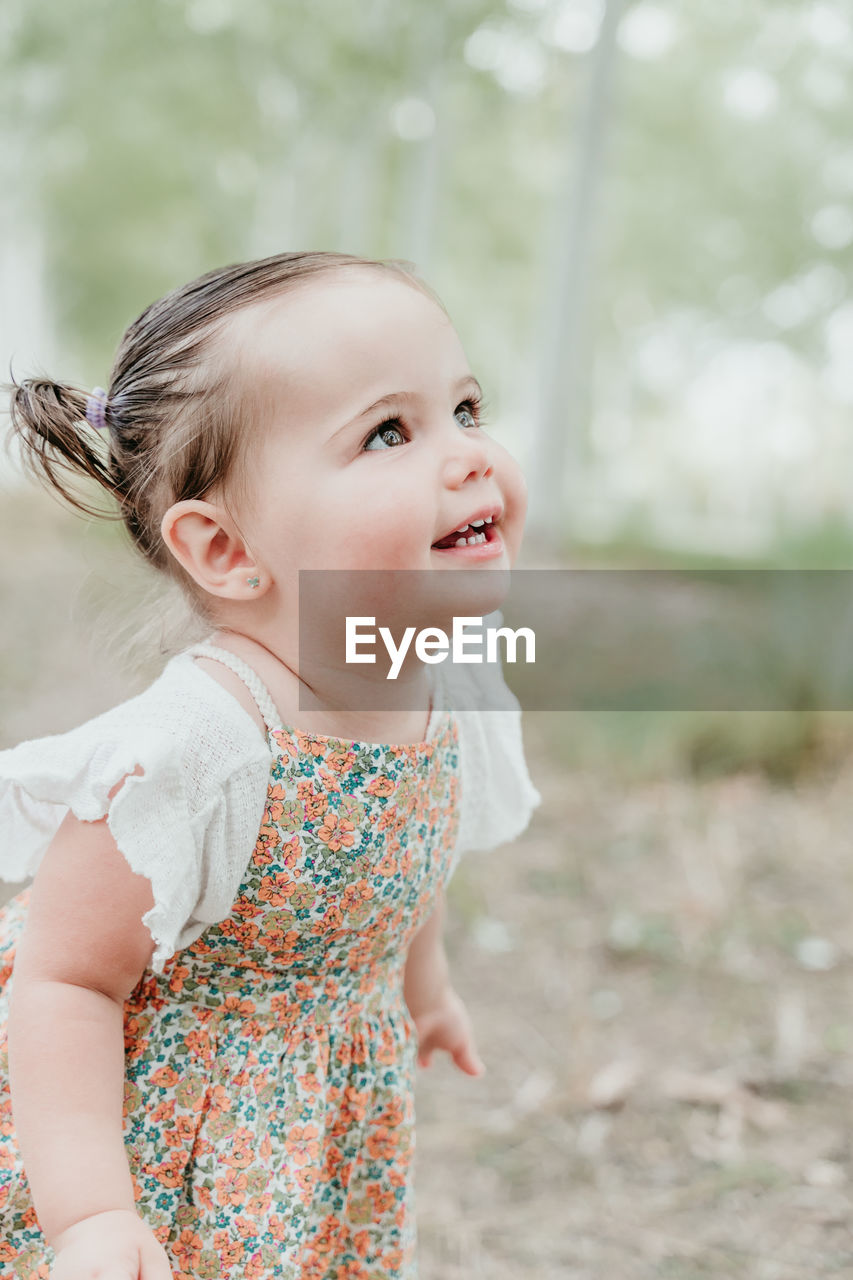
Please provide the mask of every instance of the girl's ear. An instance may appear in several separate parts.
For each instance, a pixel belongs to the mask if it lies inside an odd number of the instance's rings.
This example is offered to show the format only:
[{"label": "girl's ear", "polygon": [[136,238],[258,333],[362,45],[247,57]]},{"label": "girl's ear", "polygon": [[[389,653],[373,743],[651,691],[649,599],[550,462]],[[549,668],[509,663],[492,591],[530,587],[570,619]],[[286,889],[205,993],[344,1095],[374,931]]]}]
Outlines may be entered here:
[{"label": "girl's ear", "polygon": [[161,534],[165,544],[171,553],[198,585],[211,594],[230,599],[245,599],[261,595],[256,586],[263,586],[265,576],[227,511],[216,504],[201,500],[185,500],[174,504],[167,510],[161,522]]}]

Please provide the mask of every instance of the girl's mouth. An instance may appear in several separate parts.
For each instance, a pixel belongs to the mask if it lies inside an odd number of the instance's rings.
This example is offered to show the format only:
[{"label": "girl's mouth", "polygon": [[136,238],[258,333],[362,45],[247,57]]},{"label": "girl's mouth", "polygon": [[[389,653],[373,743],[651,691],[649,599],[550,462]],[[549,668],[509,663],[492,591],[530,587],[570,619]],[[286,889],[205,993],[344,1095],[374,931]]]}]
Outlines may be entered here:
[{"label": "girl's mouth", "polygon": [[432,550],[468,558],[489,558],[503,550],[503,543],[495,525],[491,520],[477,521],[477,526],[467,525],[448,534],[432,545]]}]

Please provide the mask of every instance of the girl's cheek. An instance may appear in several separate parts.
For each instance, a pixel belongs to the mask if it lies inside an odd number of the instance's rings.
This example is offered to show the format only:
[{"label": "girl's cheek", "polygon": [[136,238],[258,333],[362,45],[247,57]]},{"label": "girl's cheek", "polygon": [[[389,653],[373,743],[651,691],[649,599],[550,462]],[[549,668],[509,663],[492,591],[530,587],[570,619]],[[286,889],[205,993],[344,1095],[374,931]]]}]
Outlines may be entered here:
[{"label": "girl's cheek", "polygon": [[528,503],[528,490],[526,481],[518,462],[501,446],[503,457],[498,469],[499,481],[505,503],[504,518],[504,538],[512,562],[514,562],[521,545]]}]

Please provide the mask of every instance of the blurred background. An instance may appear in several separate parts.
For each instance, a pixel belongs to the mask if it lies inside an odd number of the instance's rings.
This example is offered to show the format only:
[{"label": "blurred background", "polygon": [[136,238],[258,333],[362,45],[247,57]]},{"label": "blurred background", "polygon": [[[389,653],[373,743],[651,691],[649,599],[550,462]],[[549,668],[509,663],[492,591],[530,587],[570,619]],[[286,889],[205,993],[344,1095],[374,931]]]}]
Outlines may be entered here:
[{"label": "blurred background", "polygon": [[[531,486],[527,566],[848,568],[853,562],[853,307],[848,296],[853,263],[853,15],[845,0],[531,0],[398,1],[166,0],[117,7],[101,0],[6,0],[0,10],[0,361],[19,378],[37,372],[87,386],[105,382],[121,331],[154,298],[212,266],[290,249],[323,248],[411,259],[447,304],[486,394],[488,427],[520,458]],[[853,748],[850,717],[796,706],[774,714],[535,713],[524,720],[532,773],[546,800],[527,835],[510,849],[464,861],[451,887],[447,946],[490,1073],[476,1084],[440,1062],[419,1081],[422,1270],[424,1278],[775,1277],[853,1275],[851,928],[853,889],[848,837]],[[0,463],[0,746],[68,728],[143,687],[164,659],[128,665],[123,628],[153,587],[117,525],[81,520],[23,479],[12,457]]]}]

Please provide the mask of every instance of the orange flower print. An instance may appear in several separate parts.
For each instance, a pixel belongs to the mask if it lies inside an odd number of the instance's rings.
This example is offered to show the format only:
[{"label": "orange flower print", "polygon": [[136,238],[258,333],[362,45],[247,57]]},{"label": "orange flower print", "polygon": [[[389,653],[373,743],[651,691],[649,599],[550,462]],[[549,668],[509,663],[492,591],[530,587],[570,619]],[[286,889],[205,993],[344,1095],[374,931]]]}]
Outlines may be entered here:
[{"label": "orange flower print", "polygon": [[334,771],[323,768],[319,768],[317,774],[317,778],[328,794],[334,794],[336,797],[341,794],[341,785]]},{"label": "orange flower print", "polygon": [[292,910],[297,911],[310,908],[313,904],[317,896],[317,892],[314,886],[306,883],[297,885],[291,895],[289,904]]},{"label": "orange flower print", "polygon": [[350,751],[329,751],[326,755],[326,763],[331,772],[337,775],[342,775],[348,772],[352,767],[354,760],[354,752]]},{"label": "orange flower print", "polygon": [[380,1218],[390,1213],[395,1203],[395,1196],[393,1192],[377,1183],[367,1186],[367,1192],[373,1203],[374,1216]]},{"label": "orange flower print", "polygon": [[394,793],[395,786],[391,779],[384,775],[380,775],[370,781],[366,789],[369,795],[387,797]]},{"label": "orange flower print", "polygon": [[403,1123],[405,1116],[404,1108],[400,1097],[393,1097],[379,1114],[380,1121],[393,1129],[399,1128]]},{"label": "orange flower print", "polygon": [[254,1140],[254,1134],[246,1127],[236,1129],[231,1136],[228,1153],[224,1157],[227,1164],[235,1168],[248,1168],[252,1163],[254,1156],[253,1146]]},{"label": "orange flower print", "polygon": [[345,910],[349,909],[354,906],[359,902],[371,899],[374,895],[374,888],[366,879],[362,879],[356,882],[348,884],[345,889],[343,894],[342,905]]},{"label": "orange flower print", "polygon": [[215,1085],[210,1091],[209,1099],[211,1110],[222,1111],[226,1111],[230,1109],[231,1105],[231,1099],[229,1094],[222,1085]]},{"label": "orange flower print", "polygon": [[312,927],[312,931],[319,934],[327,931],[340,929],[343,924],[343,914],[339,906],[332,905],[325,910],[322,921],[316,921]]},{"label": "orange flower print", "polygon": [[263,1193],[253,1196],[247,1203],[246,1208],[246,1212],[249,1217],[257,1219],[262,1217],[267,1213],[272,1202],[272,1195],[269,1193]]},{"label": "orange flower print", "polygon": [[386,1270],[388,1274],[396,1274],[400,1272],[404,1262],[404,1258],[403,1251],[398,1247],[387,1250],[383,1254],[381,1260],[381,1266]]},{"label": "orange flower print", "polygon": [[365,1143],[367,1151],[371,1159],[391,1161],[394,1157],[399,1143],[399,1135],[385,1125],[380,1125],[373,1128],[368,1132]]},{"label": "orange flower print", "polygon": [[318,1253],[327,1254],[333,1252],[342,1230],[342,1223],[333,1215],[329,1215],[321,1221],[320,1228],[311,1241],[312,1246]]},{"label": "orange flower print", "polygon": [[268,1273],[266,1266],[262,1257],[260,1251],[256,1251],[245,1263],[243,1273],[245,1280],[263,1280]]},{"label": "orange flower print", "polygon": [[274,844],[277,834],[276,827],[269,825],[261,825],[258,838],[252,858],[252,864],[258,867],[269,865],[273,859],[271,848]]},{"label": "orange flower print", "polygon": [[328,806],[328,797],[322,793],[316,793],[310,783],[300,783],[299,792],[299,799],[304,807],[305,819],[309,821],[315,821],[323,816]]},{"label": "orange flower print", "polygon": [[277,823],[281,815],[286,792],[281,784],[273,784],[268,789],[267,802],[265,810],[265,818],[267,823],[272,824]]},{"label": "orange flower print", "polygon": [[170,1159],[155,1166],[147,1166],[146,1171],[152,1173],[164,1187],[176,1188],[182,1184],[187,1157],[186,1153],[176,1153]]},{"label": "orange flower print", "polygon": [[[369,1280],[370,1274],[359,1259],[346,1259],[338,1271],[339,1280]],[[362,1256],[366,1256],[369,1249],[369,1239],[366,1232],[361,1232],[353,1241],[354,1246],[357,1250],[362,1252]]]},{"label": "orange flower print", "polygon": [[314,1191],[319,1179],[319,1171],[312,1163],[294,1170],[294,1176],[300,1192],[300,1197],[305,1205],[310,1205],[313,1198]]},{"label": "orange flower print", "polygon": [[215,1185],[219,1203],[226,1205],[241,1206],[246,1198],[248,1186],[248,1178],[245,1172],[233,1168],[226,1171],[222,1177],[215,1179]]},{"label": "orange flower print", "polygon": [[273,906],[286,906],[296,886],[291,879],[282,873],[276,873],[271,876],[264,876],[258,889],[258,896]]},{"label": "orange flower print", "polygon": [[169,988],[178,995],[183,989],[184,980],[189,976],[191,971],[187,965],[175,965],[169,976]]},{"label": "orange flower print", "polygon": [[295,1163],[301,1166],[310,1161],[316,1160],[319,1152],[319,1131],[316,1125],[310,1124],[306,1125],[293,1125],[285,1142],[285,1148],[288,1154]]},{"label": "orange flower print", "polygon": [[198,1185],[195,1189],[195,1198],[205,1211],[209,1212],[213,1210],[213,1197],[210,1188],[204,1185]]},{"label": "orange flower print", "polygon": [[318,1094],[320,1091],[324,1082],[320,1076],[315,1072],[307,1072],[296,1077],[296,1078],[303,1092],[310,1094]]},{"label": "orange flower print", "polygon": [[368,1090],[360,1091],[350,1084],[345,1090],[341,1109],[349,1124],[360,1123],[365,1118],[367,1104],[370,1096]]},{"label": "orange flower print", "polygon": [[332,852],[337,852],[344,847],[351,848],[354,842],[354,824],[349,820],[341,817],[336,813],[332,811],[327,814],[324,822],[317,832],[319,839],[326,843]]},{"label": "orange flower print", "polygon": [[381,832],[399,830],[405,822],[405,815],[401,814],[399,806],[396,803],[387,805],[377,821],[376,826],[377,830]]},{"label": "orange flower print", "polygon": [[211,1050],[211,1038],[209,1032],[203,1028],[198,1028],[190,1031],[186,1034],[185,1043],[191,1057],[205,1060],[209,1057]]},{"label": "orange flower print", "polygon": [[253,919],[263,914],[263,909],[257,904],[246,898],[245,895],[241,895],[232,908],[232,913],[239,916],[244,919]]},{"label": "orange flower print", "polygon": [[[331,1181],[336,1178],[337,1172],[339,1168],[344,1162],[344,1156],[338,1147],[330,1144],[327,1148],[323,1171],[324,1177],[327,1181]],[[346,1130],[342,1125],[339,1132],[332,1131],[331,1137],[342,1137],[346,1135]]]},{"label": "orange flower print", "polygon": [[226,920],[221,924],[222,933],[237,942],[245,949],[249,949],[259,936],[260,932],[260,927],[252,921],[242,920]]},{"label": "orange flower print", "polygon": [[289,757],[296,758],[299,753],[299,745],[286,730],[273,730],[272,736],[276,744],[283,753]]},{"label": "orange flower print", "polygon": [[382,1032],[380,1045],[376,1048],[376,1059],[384,1065],[390,1065],[395,1061],[396,1055],[396,1047],[392,1033],[386,1028]]},{"label": "orange flower print", "polygon": [[[415,1224],[413,1218],[414,1105],[410,1075],[413,1023],[398,1017],[393,986],[406,950],[449,876],[457,839],[457,742],[454,720],[448,715],[430,753],[415,743],[395,750],[279,730],[270,736],[270,769],[263,823],[229,914],[167,960],[160,973],[146,969],[123,1007],[127,1070],[122,1096],[130,1167],[136,1208],[170,1254],[175,1280],[260,1280],[291,1273],[303,1280],[369,1280],[415,1270]],[[20,1163],[7,1093],[0,1089],[0,1280],[50,1280],[38,1224]],[[0,998],[10,974],[16,932],[24,921],[15,899],[0,911]],[[6,1063],[0,1024],[0,1083]]]},{"label": "orange flower print", "polygon": [[283,924],[272,924],[265,929],[259,940],[259,944],[265,951],[276,954],[284,961],[295,946],[300,936],[299,932]]},{"label": "orange flower print", "polygon": [[200,1236],[190,1228],[185,1227],[181,1232],[178,1238],[171,1246],[174,1256],[183,1269],[191,1273],[197,1268],[200,1261],[203,1242]]},{"label": "orange flower print", "polygon": [[218,1254],[223,1271],[227,1275],[230,1269],[242,1261],[245,1253],[245,1244],[240,1240],[234,1240],[229,1233],[224,1230],[216,1230],[214,1234],[214,1247]]},{"label": "orange flower print", "polygon": [[191,1117],[183,1115],[173,1120],[170,1126],[164,1128],[163,1137],[167,1146],[178,1148],[184,1146],[191,1146],[192,1139],[195,1131],[195,1125]]},{"label": "orange flower print", "polygon": [[165,1064],[164,1066],[152,1072],[149,1078],[151,1084],[162,1088],[169,1089],[173,1088],[178,1084],[179,1080],[178,1074],[174,1068]]},{"label": "orange flower print", "polygon": [[127,1057],[136,1058],[141,1054],[144,1045],[143,1022],[136,1016],[126,1019],[124,1030],[125,1052]]},{"label": "orange flower print", "polygon": [[275,1214],[271,1214],[269,1221],[269,1228],[274,1240],[279,1243],[283,1243],[287,1235],[287,1222]]},{"label": "orange flower print", "polygon": [[281,866],[289,869],[293,867],[298,863],[302,850],[301,842],[298,835],[294,835],[290,840],[282,842],[280,846],[277,860]]},{"label": "orange flower print", "polygon": [[233,994],[227,996],[221,1004],[221,1009],[229,1013],[237,1014],[244,1018],[249,1017],[256,1012],[256,1006],[254,1002],[248,998],[241,998]]}]

